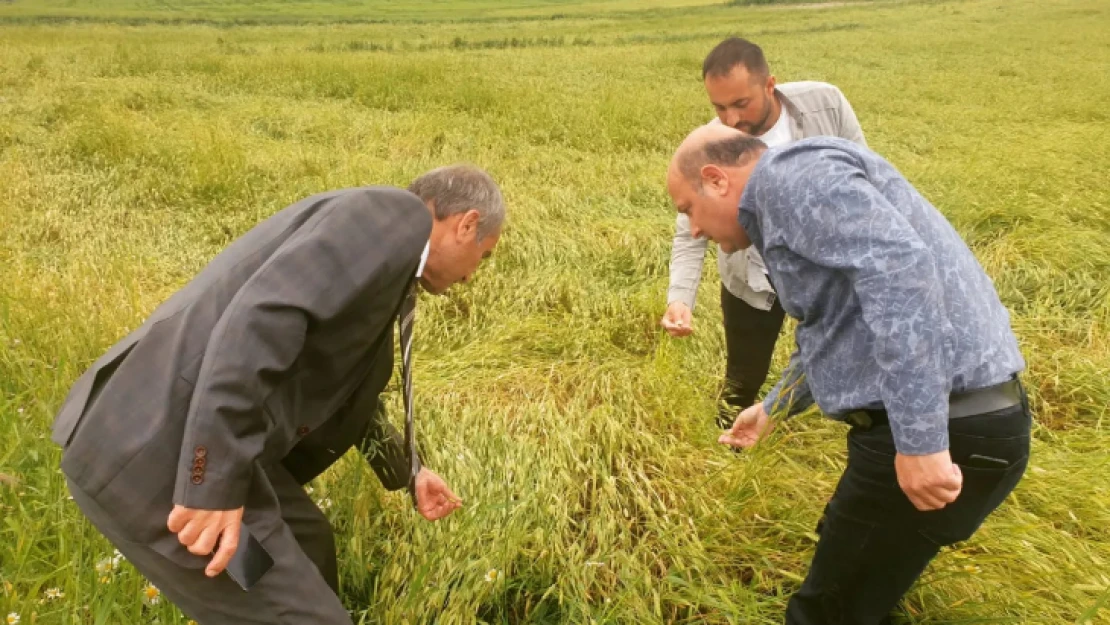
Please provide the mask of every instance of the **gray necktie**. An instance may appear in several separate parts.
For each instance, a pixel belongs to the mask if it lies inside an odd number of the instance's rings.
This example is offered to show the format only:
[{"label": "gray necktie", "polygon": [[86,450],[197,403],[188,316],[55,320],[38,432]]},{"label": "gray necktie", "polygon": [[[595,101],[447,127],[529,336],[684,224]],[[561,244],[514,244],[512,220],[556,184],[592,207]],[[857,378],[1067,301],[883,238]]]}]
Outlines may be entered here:
[{"label": "gray necktie", "polygon": [[408,479],[408,489],[413,502],[414,508],[417,507],[416,488],[416,477],[420,469],[420,463],[415,444],[413,424],[412,369],[411,365],[412,333],[417,295],[416,290],[416,280],[414,280],[407,291],[401,306],[399,319],[402,360],[403,394],[405,413],[405,446],[409,457],[410,471]]}]

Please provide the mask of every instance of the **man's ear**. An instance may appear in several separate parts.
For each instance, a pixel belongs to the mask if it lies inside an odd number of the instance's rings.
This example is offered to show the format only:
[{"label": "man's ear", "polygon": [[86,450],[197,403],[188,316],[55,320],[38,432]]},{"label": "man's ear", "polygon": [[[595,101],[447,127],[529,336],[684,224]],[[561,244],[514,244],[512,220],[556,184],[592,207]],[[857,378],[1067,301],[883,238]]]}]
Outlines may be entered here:
[{"label": "man's ear", "polygon": [[456,233],[459,239],[465,240],[476,239],[480,217],[479,212],[474,208],[463,213],[456,226]]},{"label": "man's ear", "polygon": [[718,165],[708,164],[701,167],[700,174],[703,188],[708,188],[719,194],[727,193],[729,182],[727,174]]}]

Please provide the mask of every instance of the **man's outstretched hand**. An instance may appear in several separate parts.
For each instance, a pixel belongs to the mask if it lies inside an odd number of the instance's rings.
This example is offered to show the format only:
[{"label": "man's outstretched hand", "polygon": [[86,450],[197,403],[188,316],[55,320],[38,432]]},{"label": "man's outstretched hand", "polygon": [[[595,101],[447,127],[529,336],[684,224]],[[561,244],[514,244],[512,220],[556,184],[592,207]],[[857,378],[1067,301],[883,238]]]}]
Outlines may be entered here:
[{"label": "man's outstretched hand", "polygon": [[424,518],[430,521],[436,521],[449,515],[455,510],[462,507],[462,500],[455,495],[441,478],[435,473],[426,468],[421,468],[416,478],[416,485],[417,509]]},{"label": "man's outstretched hand", "polygon": [[718,442],[736,448],[749,448],[755,445],[773,429],[774,425],[764,410],[762,402],[759,402],[742,411],[737,417],[732,427],[719,437]]}]

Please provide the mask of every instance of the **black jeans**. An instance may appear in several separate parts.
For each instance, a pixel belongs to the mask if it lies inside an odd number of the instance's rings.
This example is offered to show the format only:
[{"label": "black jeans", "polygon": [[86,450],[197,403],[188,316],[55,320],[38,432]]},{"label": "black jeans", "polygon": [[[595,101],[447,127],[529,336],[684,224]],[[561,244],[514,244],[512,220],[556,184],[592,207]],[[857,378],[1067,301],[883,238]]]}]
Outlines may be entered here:
[{"label": "black jeans", "polygon": [[[937,511],[918,512],[899,487],[894,465],[895,449],[889,425],[878,425],[867,431],[854,428],[848,435],[848,464],[818,526],[819,540],[809,572],[799,591],[791,597],[786,614],[787,625],[867,625],[890,622],[890,613],[942,546],[969,539],[987,517],[1003,502],[1021,479],[1028,463],[1031,421],[1027,403],[1012,408],[949,421],[950,453],[963,474],[963,487],[956,501]],[[1009,466],[998,467],[970,457],[975,454],[1004,460]]]},{"label": "black jeans", "polygon": [[724,388],[718,411],[718,425],[723,429],[731,427],[739,411],[752,405],[767,376],[777,339],[784,321],[785,313],[777,299],[771,309],[766,311],[755,308],[730,293],[722,285],[721,292],[721,302],[726,341],[727,359]]}]

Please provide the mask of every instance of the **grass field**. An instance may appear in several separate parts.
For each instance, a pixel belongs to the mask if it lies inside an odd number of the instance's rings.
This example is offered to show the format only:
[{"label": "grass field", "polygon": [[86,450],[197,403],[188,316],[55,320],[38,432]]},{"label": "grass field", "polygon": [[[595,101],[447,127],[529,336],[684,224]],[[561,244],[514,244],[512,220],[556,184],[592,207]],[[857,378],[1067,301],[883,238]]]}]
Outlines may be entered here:
[{"label": "grass field", "polygon": [[[673,216],[663,184],[669,154],[684,134],[713,115],[699,82],[700,59],[726,34],[743,34],[762,44],[780,81],[811,79],[835,82],[851,100],[872,146],[893,162],[952,220],[994,278],[1023,347],[1037,420],[1032,465],[1016,492],[971,542],[942,553],[907,597],[906,620],[913,623],[1110,623],[1110,434],[1106,408],[1110,401],[1110,111],[1110,6],[1101,0],[992,0],[851,3],[832,6],[731,6],[693,0],[534,2],[193,2],[43,0],[0,4],[0,616],[19,614],[22,623],[186,623],[173,606],[146,600],[145,582],[126,562],[111,566],[111,550],[68,500],[47,428],[68,387],[87,365],[243,231],[289,203],[320,190],[364,184],[405,184],[428,167],[464,159],[485,166],[501,181],[512,213],[500,248],[472,285],[420,304],[416,375],[419,432],[430,462],[467,501],[465,509],[438,525],[419,521],[403,496],[385,493],[353,453],[312,486],[338,530],[343,599],[360,623],[776,623],[803,576],[814,545],[813,527],[844,463],[844,428],[813,413],[792,421],[756,452],[734,455],[715,444],[714,399],[724,360],[714,263],[707,263],[692,339],[673,341],[661,332]],[[792,341],[782,339],[774,370],[784,363]]]}]

